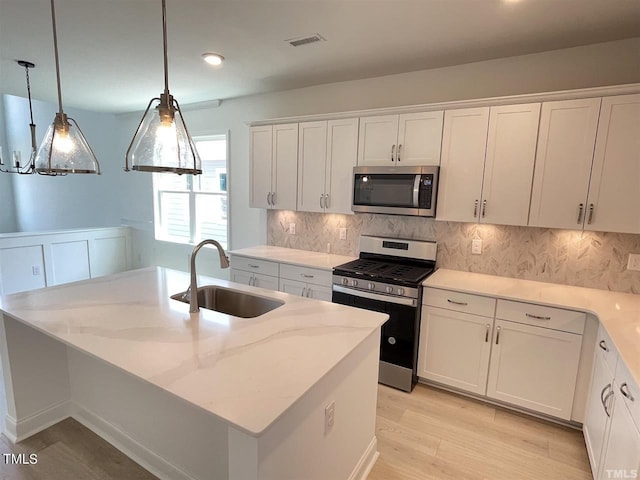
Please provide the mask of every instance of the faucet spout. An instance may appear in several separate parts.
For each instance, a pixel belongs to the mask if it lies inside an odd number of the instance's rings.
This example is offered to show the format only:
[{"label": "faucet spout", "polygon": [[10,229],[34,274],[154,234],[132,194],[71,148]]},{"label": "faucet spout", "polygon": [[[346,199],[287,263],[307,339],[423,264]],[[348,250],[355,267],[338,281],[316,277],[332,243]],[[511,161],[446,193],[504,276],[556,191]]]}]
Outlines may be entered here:
[{"label": "faucet spout", "polygon": [[221,268],[229,268],[229,259],[223,248],[218,241],[211,239],[205,239],[194,247],[191,255],[190,264],[190,285],[188,290],[190,306],[190,313],[197,313],[199,309],[197,294],[196,256],[202,247],[209,244],[213,245],[217,248],[219,255]]}]

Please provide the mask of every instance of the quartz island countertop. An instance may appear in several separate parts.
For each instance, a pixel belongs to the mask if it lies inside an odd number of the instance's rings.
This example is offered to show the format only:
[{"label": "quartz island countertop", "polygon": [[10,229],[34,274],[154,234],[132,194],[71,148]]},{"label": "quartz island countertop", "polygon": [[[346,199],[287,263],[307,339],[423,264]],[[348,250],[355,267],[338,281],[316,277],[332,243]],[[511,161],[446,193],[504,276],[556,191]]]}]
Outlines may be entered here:
[{"label": "quartz island countertop", "polygon": [[187,304],[168,298],[173,294],[184,291],[189,283],[188,273],[157,267],[152,267],[94,279],[11,295],[0,299],[0,309],[9,316],[51,337],[148,382],[210,413],[252,436],[259,436],[316,383],[335,367],[355,348],[376,332],[386,319],[386,315],[237,284],[218,279],[199,277],[198,285],[218,285],[285,301],[284,305],[256,318],[241,318],[203,309],[198,314],[189,314]]}]

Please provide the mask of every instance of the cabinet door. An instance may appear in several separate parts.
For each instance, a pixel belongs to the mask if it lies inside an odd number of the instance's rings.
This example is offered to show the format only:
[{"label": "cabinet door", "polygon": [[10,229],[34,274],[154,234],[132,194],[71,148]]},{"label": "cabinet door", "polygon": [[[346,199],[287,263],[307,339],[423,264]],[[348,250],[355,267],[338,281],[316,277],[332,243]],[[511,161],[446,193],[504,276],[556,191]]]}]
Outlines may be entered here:
[{"label": "cabinet door", "polygon": [[230,271],[230,280],[233,282],[242,284],[247,285],[253,285],[253,274],[245,271],[232,268]]},{"label": "cabinet door", "polygon": [[331,120],[327,123],[327,149],[325,194],[326,194],[326,212],[346,214],[353,214],[351,208],[353,189],[353,169],[357,162],[358,140],[358,119]]},{"label": "cabinet door", "polygon": [[[583,222],[600,106],[600,98],[542,103],[538,145],[535,166],[529,222],[529,226],[575,229],[581,229]],[[582,204],[582,215],[580,210]]]},{"label": "cabinet door", "polygon": [[581,335],[500,320],[496,320],[494,339],[490,363],[487,396],[566,420],[570,420],[573,401],[582,341]]},{"label": "cabinet door", "polygon": [[279,209],[292,210],[296,209],[298,139],[298,123],[291,124],[273,125],[273,165],[272,182],[274,194],[272,198],[273,202],[273,208]]},{"label": "cabinet door", "polygon": [[480,209],[480,205],[488,126],[489,107],[467,109],[451,110],[445,112],[440,175],[438,193],[437,220],[468,222],[477,222]]},{"label": "cabinet door", "polygon": [[397,164],[400,166],[404,165],[408,166],[415,165],[440,165],[440,159],[443,123],[443,111],[399,114],[398,140],[397,151]]},{"label": "cabinet door", "polygon": [[323,286],[312,284],[307,284],[306,296],[309,298],[330,302],[332,301],[332,288],[330,287]]},{"label": "cabinet door", "polygon": [[433,307],[423,307],[422,311],[419,349],[418,376],[427,379],[481,395],[485,395],[490,352],[493,318],[457,312]]},{"label": "cabinet door", "polygon": [[372,165],[391,166],[396,165],[395,156],[397,145],[398,121],[398,115],[389,115],[385,116],[380,116],[364,117],[360,118],[358,153],[358,166]]},{"label": "cabinet door", "polygon": [[528,219],[540,112],[540,103],[491,107],[490,114],[486,157],[483,181],[480,220],[483,223],[527,226]]},{"label": "cabinet door", "polygon": [[272,176],[273,126],[250,127],[250,143],[249,147],[250,163],[250,181],[251,185],[250,196],[250,206],[258,208],[270,208],[268,201],[269,194],[272,190],[271,180]]},{"label": "cabinet door", "polygon": [[305,282],[297,281],[284,278],[280,278],[279,283],[279,291],[293,295],[300,296],[306,296],[306,289],[307,287]]},{"label": "cabinet door", "polygon": [[602,103],[587,205],[587,214],[584,229],[611,232],[640,233],[640,215],[637,210],[640,200],[640,94],[603,98]]},{"label": "cabinet door", "polygon": [[318,212],[324,211],[322,200],[325,190],[325,174],[327,139],[327,121],[307,122],[299,124],[298,151],[298,194],[297,210],[301,211]]},{"label": "cabinet door", "polygon": [[600,478],[604,480],[611,478],[621,478],[630,479],[637,478],[640,474],[640,434],[631,416],[618,392],[616,383],[615,400],[613,406],[613,411],[606,452],[603,458]]},{"label": "cabinet door", "polygon": [[601,464],[601,457],[608,433],[609,421],[609,416],[611,412],[613,385],[613,373],[609,371],[606,362],[601,354],[596,350],[595,356],[593,373],[583,428],[586,446],[593,472],[598,472]]},{"label": "cabinet door", "polygon": [[272,276],[254,273],[253,276],[253,286],[271,290],[278,291],[278,277],[274,277]]}]

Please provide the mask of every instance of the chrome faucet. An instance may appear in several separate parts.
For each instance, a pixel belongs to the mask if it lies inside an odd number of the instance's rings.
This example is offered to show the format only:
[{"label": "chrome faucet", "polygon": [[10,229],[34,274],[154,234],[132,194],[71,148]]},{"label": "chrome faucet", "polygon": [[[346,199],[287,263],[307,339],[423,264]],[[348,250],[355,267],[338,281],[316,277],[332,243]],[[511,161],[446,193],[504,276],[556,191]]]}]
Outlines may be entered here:
[{"label": "chrome faucet", "polygon": [[211,239],[206,239],[195,246],[192,252],[190,262],[190,286],[183,296],[184,299],[189,299],[190,307],[190,313],[197,313],[199,310],[197,290],[196,267],[196,255],[202,247],[208,244],[214,245],[218,250],[220,261],[220,268],[229,268],[229,258],[225,253],[223,248],[218,241]]}]

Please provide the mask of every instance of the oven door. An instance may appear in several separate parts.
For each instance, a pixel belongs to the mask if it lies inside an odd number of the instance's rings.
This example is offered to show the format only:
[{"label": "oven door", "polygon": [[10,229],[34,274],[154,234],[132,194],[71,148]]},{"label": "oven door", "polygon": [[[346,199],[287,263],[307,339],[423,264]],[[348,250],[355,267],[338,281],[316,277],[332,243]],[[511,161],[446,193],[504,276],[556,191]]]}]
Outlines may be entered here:
[{"label": "oven door", "polygon": [[352,210],[356,212],[381,213],[411,215],[418,215],[420,207],[419,197],[420,191],[421,167],[354,167],[354,184]]},{"label": "oven door", "polygon": [[[380,373],[379,382],[407,391],[411,391],[417,380],[416,371],[419,319],[419,309],[417,305],[392,303],[391,301],[374,298],[384,296],[365,292],[355,291],[354,294],[345,292],[347,288],[334,286],[332,302],[388,314],[389,318],[382,326],[380,349]],[[409,303],[414,303],[416,300],[406,299],[397,299]],[[368,296],[357,296],[361,294]]]}]

